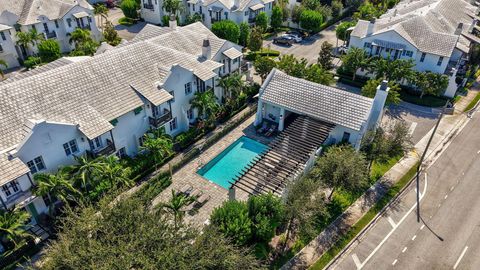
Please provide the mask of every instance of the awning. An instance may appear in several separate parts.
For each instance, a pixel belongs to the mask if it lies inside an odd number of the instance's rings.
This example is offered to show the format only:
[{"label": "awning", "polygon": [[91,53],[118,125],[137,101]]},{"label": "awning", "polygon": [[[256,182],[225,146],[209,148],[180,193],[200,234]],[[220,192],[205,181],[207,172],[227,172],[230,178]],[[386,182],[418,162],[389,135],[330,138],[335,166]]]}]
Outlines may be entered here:
[{"label": "awning", "polygon": [[406,48],[407,47],[403,44],[396,43],[382,40],[375,39],[372,43],[373,46],[378,46],[391,49],[400,50],[405,50]]},{"label": "awning", "polygon": [[472,34],[463,32],[462,35],[469,40],[478,44],[480,44],[480,38],[479,38],[476,36]]},{"label": "awning", "polygon": [[81,12],[75,13],[74,12],[73,16],[78,19],[80,18],[87,17],[90,15],[84,11]]},{"label": "awning", "polygon": [[214,6],[209,9],[210,10],[216,12],[220,12],[224,9],[223,8]]},{"label": "awning", "polygon": [[265,4],[270,3],[275,1],[273,0],[263,0],[263,2],[262,0],[263,4]]},{"label": "awning", "polygon": [[254,11],[261,9],[265,7],[264,5],[259,3],[259,4],[254,5],[249,8]]},{"label": "awning", "polygon": [[233,47],[223,52],[224,55],[226,56],[230,59],[234,59],[238,58],[242,56],[242,53],[235,48],[234,49]]},{"label": "awning", "polygon": [[198,0],[188,0],[187,3],[192,4],[197,4],[198,2]]},{"label": "awning", "polygon": [[7,25],[1,24],[0,25],[0,31],[2,31],[7,30],[12,28],[12,27]]}]

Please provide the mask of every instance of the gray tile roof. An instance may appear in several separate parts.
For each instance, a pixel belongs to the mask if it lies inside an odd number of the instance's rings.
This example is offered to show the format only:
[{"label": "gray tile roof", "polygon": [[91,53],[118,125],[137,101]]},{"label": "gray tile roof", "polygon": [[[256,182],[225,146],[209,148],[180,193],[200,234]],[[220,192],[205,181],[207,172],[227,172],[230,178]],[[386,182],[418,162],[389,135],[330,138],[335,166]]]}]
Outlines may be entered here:
[{"label": "gray tile roof", "polygon": [[[470,41],[464,37],[472,24],[476,8],[465,0],[402,0],[393,8],[376,20],[371,36],[389,31],[395,31],[413,45],[417,47],[420,51],[449,57],[455,47],[465,48],[470,46]],[[367,31],[369,23],[368,21],[360,20],[355,27],[351,35],[362,38],[368,35]],[[463,23],[463,30],[461,35],[454,33],[459,23]]]},{"label": "gray tile roof", "polygon": [[18,158],[8,159],[7,155],[5,154],[0,154],[0,186],[19,177],[26,174],[30,171],[28,167]]},{"label": "gray tile roof", "polygon": [[233,47],[229,49],[224,51],[223,54],[229,58],[232,59],[238,58],[238,57],[242,56],[242,53],[235,48],[234,49]]},{"label": "gray tile roof", "polygon": [[262,86],[260,93],[260,99],[265,102],[291,110],[295,112],[307,115],[320,120],[356,130],[360,130],[363,123],[367,121],[373,103],[373,99],[365,97],[342,90],[290,76],[277,69],[273,69],[271,73]]},{"label": "gray tile roof", "polygon": [[[224,6],[232,11],[242,11],[249,7],[252,0],[241,0],[239,1],[239,5],[237,8],[235,5],[234,0],[204,0],[202,3],[203,6],[207,6],[216,2],[220,2]],[[264,4],[269,3],[274,1],[272,0],[262,0],[261,2]]]},{"label": "gray tile roof", "polygon": [[24,25],[34,24],[39,22],[38,17],[42,15],[45,16],[51,20],[62,18],[66,13],[76,6],[80,6],[93,11],[93,7],[85,0],[9,0],[5,0],[0,2],[0,13],[1,15],[5,10],[16,15],[19,17],[18,23]]},{"label": "gray tile roof", "polygon": [[[202,60],[196,55],[189,54],[185,52],[162,46],[150,40],[140,42],[130,43],[85,60],[63,65],[7,83],[0,84],[0,147],[0,151],[14,146],[20,142],[25,134],[23,130],[24,123],[29,119],[36,120],[45,120],[63,123],[78,124],[81,131],[89,138],[93,138],[106,132],[112,128],[110,121],[127,113],[144,104],[143,95],[157,102],[167,97],[159,90],[161,95],[150,96],[154,83],[163,81],[168,74],[165,70],[170,70],[172,66],[177,65],[190,70],[202,79],[214,75],[214,70],[223,65],[210,60]],[[132,88],[132,84],[142,90],[137,91]],[[192,43],[185,40],[181,42]]]}]

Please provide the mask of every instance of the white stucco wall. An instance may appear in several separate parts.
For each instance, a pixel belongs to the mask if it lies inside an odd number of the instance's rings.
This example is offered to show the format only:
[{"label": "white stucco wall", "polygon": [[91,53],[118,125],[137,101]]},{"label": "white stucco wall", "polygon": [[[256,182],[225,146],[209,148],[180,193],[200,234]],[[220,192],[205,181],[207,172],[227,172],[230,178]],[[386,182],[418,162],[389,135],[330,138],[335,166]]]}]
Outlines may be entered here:
[{"label": "white stucco wall", "polygon": [[163,5],[163,1],[161,0],[151,0],[152,6],[153,4],[153,9],[148,9],[144,7],[144,4],[148,4],[148,0],[142,0],[141,2],[141,6],[140,15],[145,21],[150,23],[160,25],[162,22],[162,18],[165,14],[165,13],[162,7]]},{"label": "white stucco wall", "polygon": [[5,68],[4,66],[0,66],[1,69],[11,68],[19,66],[18,57],[17,50],[16,52],[15,45],[15,40],[14,42],[13,37],[11,34],[15,32],[14,29],[9,29],[11,30],[6,30],[2,31],[4,35],[6,40],[1,39],[0,37],[0,44],[2,47],[3,51],[0,52],[0,59],[2,59],[6,62],[8,66]]},{"label": "white stucco wall", "polygon": [[[27,191],[30,189],[31,185],[30,180],[29,180],[27,175],[26,174],[16,179],[20,187],[20,190],[23,191]],[[0,187],[0,198],[5,202],[7,201],[7,197],[3,190]],[[8,182],[7,185],[10,185]],[[1,209],[1,205],[0,207]]]}]

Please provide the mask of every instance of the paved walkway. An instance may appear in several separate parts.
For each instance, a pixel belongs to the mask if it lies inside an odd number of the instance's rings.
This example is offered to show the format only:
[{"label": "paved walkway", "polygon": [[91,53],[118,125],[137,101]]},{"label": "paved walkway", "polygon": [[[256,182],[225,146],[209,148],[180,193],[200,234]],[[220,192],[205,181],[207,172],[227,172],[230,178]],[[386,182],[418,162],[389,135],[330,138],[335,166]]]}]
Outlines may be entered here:
[{"label": "paved walkway", "polygon": [[[282,269],[306,269],[325,253],[329,248],[357,222],[361,219],[378,200],[384,195],[388,188],[401,179],[408,171],[411,167],[417,163],[426,146],[427,142],[433,131],[433,128],[415,146],[414,150],[403,158],[394,166],[389,170],[381,180],[374,185],[329,226],[282,267]],[[425,165],[427,165],[437,158],[448,143],[463,127],[466,123],[468,118],[466,114],[461,114],[452,116],[444,116],[432,141],[429,149],[426,155]],[[466,103],[468,104],[474,95],[470,95],[464,98]]]},{"label": "paved walkway", "polygon": [[477,80],[472,87],[467,93],[467,95],[462,97],[456,104],[455,102],[455,113],[458,114],[463,113],[464,110],[475,97],[480,90],[480,83],[478,78]]}]

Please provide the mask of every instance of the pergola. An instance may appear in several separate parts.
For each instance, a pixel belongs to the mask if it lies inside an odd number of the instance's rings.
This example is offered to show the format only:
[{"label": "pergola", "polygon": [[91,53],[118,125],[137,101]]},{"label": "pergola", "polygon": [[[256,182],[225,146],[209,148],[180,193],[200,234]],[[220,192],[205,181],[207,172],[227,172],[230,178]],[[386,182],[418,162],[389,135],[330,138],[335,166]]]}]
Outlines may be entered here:
[{"label": "pergola", "polygon": [[305,116],[297,116],[295,120],[269,144],[267,150],[252,161],[249,164],[237,177],[230,188],[231,190],[237,188],[251,195],[266,193],[270,192],[277,195],[281,196],[290,179],[303,169],[306,163],[312,155],[324,142],[335,125]]}]

